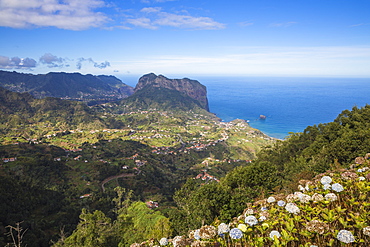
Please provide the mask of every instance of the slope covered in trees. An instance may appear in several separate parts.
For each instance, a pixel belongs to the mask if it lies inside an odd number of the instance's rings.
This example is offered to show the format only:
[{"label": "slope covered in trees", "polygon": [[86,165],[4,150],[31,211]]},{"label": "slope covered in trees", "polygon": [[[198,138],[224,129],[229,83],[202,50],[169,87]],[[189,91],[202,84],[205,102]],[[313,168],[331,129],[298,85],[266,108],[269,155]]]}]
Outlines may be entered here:
[{"label": "slope covered in trees", "polygon": [[[129,241],[137,241],[153,235],[152,231],[132,236],[130,229],[140,229],[134,216],[138,210],[143,211],[143,202],[154,201],[160,205],[157,210],[145,208],[155,219],[152,224],[162,224],[166,230],[165,223],[178,212],[177,207],[172,197],[175,191],[189,178],[199,177],[201,181],[208,183],[218,180],[234,167],[247,165],[261,146],[275,141],[259,131],[252,128],[242,120],[225,123],[219,122],[214,116],[202,109],[198,112],[177,109],[177,111],[152,110],[144,111],[131,109],[123,113],[112,104],[98,107],[89,107],[81,102],[67,101],[55,98],[35,99],[27,93],[20,94],[1,89],[1,103],[0,168],[0,196],[5,199],[0,204],[1,209],[0,246],[12,242],[12,237],[4,234],[21,222],[21,227],[26,230],[23,243],[29,246],[49,246],[58,241],[61,236],[73,236],[79,220],[78,216],[84,208],[81,218],[102,219],[112,226],[118,227],[125,238],[109,240],[127,245]],[[119,218],[114,200],[117,195],[114,190],[118,185],[131,193],[132,208],[128,205],[124,214]],[[114,223],[120,219],[128,232],[123,233],[121,227]],[[102,213],[93,214],[97,210]]]}]

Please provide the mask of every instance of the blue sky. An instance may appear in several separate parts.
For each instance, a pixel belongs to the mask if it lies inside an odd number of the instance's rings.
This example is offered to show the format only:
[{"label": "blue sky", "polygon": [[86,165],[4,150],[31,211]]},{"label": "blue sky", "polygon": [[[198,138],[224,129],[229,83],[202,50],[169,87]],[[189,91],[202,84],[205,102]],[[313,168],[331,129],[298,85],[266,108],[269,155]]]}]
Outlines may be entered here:
[{"label": "blue sky", "polygon": [[197,75],[248,76],[317,76],[344,77],[370,77],[370,0],[242,0],[214,1],[208,0],[0,0],[0,69],[38,74],[53,71],[78,72],[85,74],[134,75],[140,75],[152,72],[168,76],[193,77]]}]

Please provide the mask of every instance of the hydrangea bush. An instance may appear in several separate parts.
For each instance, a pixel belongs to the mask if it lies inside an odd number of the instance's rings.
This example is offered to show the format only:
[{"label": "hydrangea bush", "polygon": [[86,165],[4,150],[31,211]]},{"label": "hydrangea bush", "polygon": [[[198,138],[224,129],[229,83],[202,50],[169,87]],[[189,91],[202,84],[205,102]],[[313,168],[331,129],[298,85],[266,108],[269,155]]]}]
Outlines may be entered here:
[{"label": "hydrangea bush", "polygon": [[360,157],[355,160],[362,160],[361,164],[356,162],[351,169],[331,171],[318,175],[311,181],[297,187],[297,192],[287,195],[275,195],[250,205],[240,216],[229,222],[221,222],[217,221],[211,226],[203,226],[202,228],[190,231],[189,236],[177,236],[171,239],[159,237],[156,245],[149,241],[131,246],[254,246],[258,247],[273,246],[300,246],[304,247],[327,246],[370,246],[370,163],[367,154],[366,158]]}]

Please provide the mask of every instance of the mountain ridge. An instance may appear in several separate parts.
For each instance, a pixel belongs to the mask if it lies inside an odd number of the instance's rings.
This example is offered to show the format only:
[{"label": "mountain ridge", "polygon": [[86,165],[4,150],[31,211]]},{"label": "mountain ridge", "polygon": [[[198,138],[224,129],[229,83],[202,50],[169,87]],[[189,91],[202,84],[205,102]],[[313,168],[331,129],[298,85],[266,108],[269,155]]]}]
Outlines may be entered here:
[{"label": "mountain ridge", "polygon": [[36,75],[14,72],[4,71],[0,70],[0,86],[12,91],[23,93],[23,92],[27,92],[37,98],[54,97],[84,101],[89,102],[93,101],[106,102],[117,100],[127,97],[133,94],[133,88],[125,84],[116,77],[103,75],[95,76],[90,74],[84,75],[78,73],[52,72],[45,74],[40,74]]}]

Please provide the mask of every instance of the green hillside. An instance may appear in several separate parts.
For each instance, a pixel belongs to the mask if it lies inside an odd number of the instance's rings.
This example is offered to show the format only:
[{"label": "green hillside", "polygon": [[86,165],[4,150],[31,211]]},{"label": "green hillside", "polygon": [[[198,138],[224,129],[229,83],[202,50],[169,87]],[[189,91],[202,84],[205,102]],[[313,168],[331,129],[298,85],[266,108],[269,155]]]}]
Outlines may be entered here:
[{"label": "green hillside", "polygon": [[[175,191],[185,183],[187,178],[194,178],[201,174],[206,175],[206,180],[198,180],[209,183],[218,180],[235,167],[248,165],[260,148],[275,141],[241,120],[223,124],[211,114],[202,109],[187,110],[179,108],[175,111],[167,110],[135,110],[131,106],[108,104],[90,108],[81,102],[67,101],[55,98],[36,99],[27,93],[20,94],[3,89],[0,92],[1,109],[0,162],[1,189],[0,196],[4,199],[0,205],[1,246],[12,242],[11,236],[2,234],[7,233],[20,221],[22,229],[28,229],[23,239],[26,246],[49,246],[60,239],[60,234],[70,235],[76,227],[83,208],[86,215],[95,210],[101,211],[111,220],[117,219],[116,196],[115,187],[122,187],[130,197],[130,204],[140,206],[139,202],[155,201],[159,203],[158,219],[168,220],[169,215],[177,212],[177,207],[173,197]],[[136,241],[137,238],[130,238],[124,241]],[[131,109],[125,112],[121,109]],[[142,239],[148,235],[141,235]],[[133,235],[127,232],[127,236]]]}]

